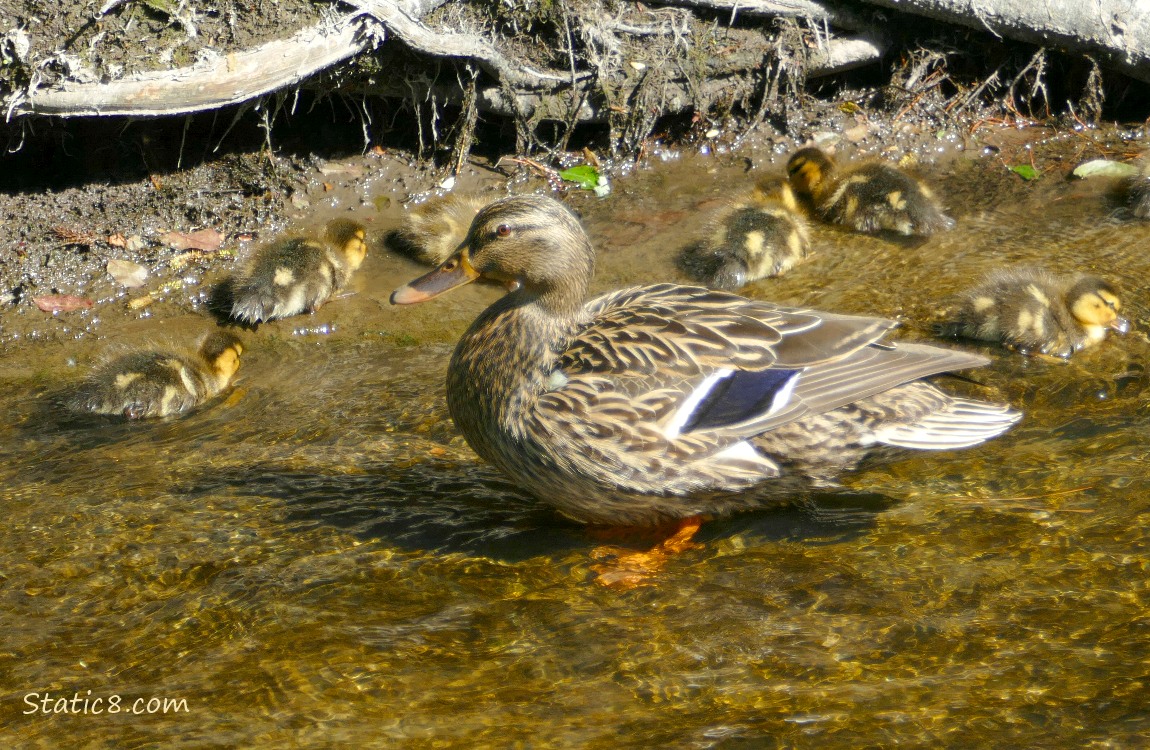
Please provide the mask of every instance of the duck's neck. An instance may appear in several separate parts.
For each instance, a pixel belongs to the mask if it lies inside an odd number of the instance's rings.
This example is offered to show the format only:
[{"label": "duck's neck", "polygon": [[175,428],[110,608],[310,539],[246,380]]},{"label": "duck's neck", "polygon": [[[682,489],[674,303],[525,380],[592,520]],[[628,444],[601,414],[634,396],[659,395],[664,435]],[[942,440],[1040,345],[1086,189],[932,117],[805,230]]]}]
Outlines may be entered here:
[{"label": "duck's neck", "polygon": [[487,460],[500,463],[493,454],[494,433],[517,436],[522,426],[524,417],[540,394],[547,390],[558,360],[571,336],[581,326],[583,304],[572,305],[569,298],[535,297],[521,290],[504,297],[485,310],[462,337],[454,353],[449,371],[447,389],[449,409],[456,424],[476,451]]}]

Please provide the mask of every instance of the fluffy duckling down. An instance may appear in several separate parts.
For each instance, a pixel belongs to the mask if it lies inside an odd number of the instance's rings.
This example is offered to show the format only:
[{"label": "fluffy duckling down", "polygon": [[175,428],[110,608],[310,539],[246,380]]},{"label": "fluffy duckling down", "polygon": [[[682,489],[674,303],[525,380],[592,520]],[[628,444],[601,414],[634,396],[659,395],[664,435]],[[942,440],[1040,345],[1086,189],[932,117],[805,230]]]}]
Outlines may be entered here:
[{"label": "fluffy duckling down", "polygon": [[412,208],[402,226],[388,235],[387,242],[394,250],[426,264],[439,265],[455,251],[466,237],[473,220],[480,210],[491,201],[487,198],[472,194],[457,194],[453,193],[431,199]]},{"label": "fluffy duckling down", "polygon": [[953,220],[944,213],[936,196],[927,185],[892,165],[879,161],[868,161],[839,170],[829,155],[817,148],[809,147],[796,152],[788,162],[787,171],[791,184],[797,193],[810,200],[818,217],[829,223],[842,225],[863,233],[891,232],[907,236],[926,236],[953,227]]},{"label": "fluffy duckling down", "polygon": [[1135,217],[1144,220],[1150,220],[1150,155],[1143,157],[1138,173],[1129,179],[1126,184],[1127,199],[1130,209]]},{"label": "fluffy duckling down", "polygon": [[1035,268],[993,271],[982,283],[965,293],[954,319],[940,327],[940,332],[946,335],[997,342],[1026,354],[1037,353],[1067,358],[1075,352],[1101,342],[1110,330],[1124,334],[1129,328],[1129,322],[1119,315],[1121,304],[1116,289],[1104,280],[1093,276],[1057,276]]},{"label": "fluffy duckling down", "polygon": [[96,369],[68,400],[68,407],[78,412],[136,419],[177,415],[192,409],[217,395],[227,387],[238,369],[243,346],[238,337],[223,331],[210,334],[205,338],[194,355],[165,351],[140,351],[120,357]]},{"label": "fluffy duckling down", "polygon": [[809,238],[806,222],[790,184],[780,176],[760,179],[750,194],[732,202],[713,218],[702,241],[689,246],[680,257],[680,264],[691,277],[713,288],[734,290],[759,279],[782,275],[804,259],[809,251]]},{"label": "fluffy duckling down", "polygon": [[322,238],[290,238],[273,243],[260,249],[233,282],[231,316],[240,322],[255,323],[315,311],[345,286],[366,255],[367,249],[364,226],[350,219],[336,219],[327,224]]}]

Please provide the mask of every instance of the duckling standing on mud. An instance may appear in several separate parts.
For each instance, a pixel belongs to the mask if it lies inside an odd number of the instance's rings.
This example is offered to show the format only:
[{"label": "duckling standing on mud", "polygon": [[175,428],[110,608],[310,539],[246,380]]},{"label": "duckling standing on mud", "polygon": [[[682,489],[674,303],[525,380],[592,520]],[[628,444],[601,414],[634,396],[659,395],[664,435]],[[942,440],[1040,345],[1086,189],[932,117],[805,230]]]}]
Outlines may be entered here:
[{"label": "duckling standing on mud", "polygon": [[1024,354],[1037,353],[1067,358],[1077,351],[1102,341],[1110,329],[1123,334],[1129,329],[1129,322],[1118,314],[1121,306],[1116,289],[1100,278],[1089,276],[1058,276],[1036,269],[1015,269],[991,273],[981,284],[965,293],[955,319],[938,327],[943,335],[999,342]]},{"label": "duckling standing on mud", "polygon": [[490,199],[472,194],[447,194],[413,207],[403,225],[388,235],[387,242],[393,249],[418,261],[432,265],[439,265],[454,252],[465,238],[473,220],[479,211],[489,203]]},{"label": "duckling standing on mud", "polygon": [[796,152],[787,163],[787,172],[794,190],[812,201],[816,214],[824,221],[845,226],[864,233],[891,232],[908,236],[926,236],[952,227],[954,222],[943,211],[933,192],[922,182],[887,163],[870,161],[838,171],[830,157],[818,148],[810,147]]},{"label": "duckling standing on mud", "polygon": [[254,323],[315,311],[345,285],[364,259],[367,249],[364,226],[350,219],[336,219],[327,224],[322,240],[307,238],[294,238],[278,241],[259,250],[233,284],[231,317],[241,322]]},{"label": "duckling standing on mud", "polygon": [[169,416],[188,411],[215,396],[226,388],[238,369],[243,345],[235,335],[220,331],[207,335],[194,356],[164,351],[144,351],[125,355],[97,369],[68,400],[67,405],[74,411],[103,415],[123,416],[128,419]]},{"label": "duckling standing on mud", "polygon": [[712,220],[704,239],[687,247],[679,258],[680,266],[693,278],[713,288],[735,290],[758,279],[782,275],[805,258],[809,251],[809,240],[806,221],[801,212],[794,191],[783,177],[770,177],[759,180],[751,194],[731,203]]}]

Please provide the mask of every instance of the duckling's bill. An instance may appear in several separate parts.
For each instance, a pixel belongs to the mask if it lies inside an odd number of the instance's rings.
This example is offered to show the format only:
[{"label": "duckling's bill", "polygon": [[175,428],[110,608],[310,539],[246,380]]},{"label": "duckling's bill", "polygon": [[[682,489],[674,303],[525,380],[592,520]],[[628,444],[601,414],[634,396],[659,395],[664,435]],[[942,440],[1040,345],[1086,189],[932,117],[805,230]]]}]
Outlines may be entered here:
[{"label": "duckling's bill", "polygon": [[397,305],[412,304],[426,301],[457,287],[465,285],[479,278],[480,274],[471,264],[466,247],[452,255],[437,268],[399,288],[393,292],[390,299],[391,303]]}]

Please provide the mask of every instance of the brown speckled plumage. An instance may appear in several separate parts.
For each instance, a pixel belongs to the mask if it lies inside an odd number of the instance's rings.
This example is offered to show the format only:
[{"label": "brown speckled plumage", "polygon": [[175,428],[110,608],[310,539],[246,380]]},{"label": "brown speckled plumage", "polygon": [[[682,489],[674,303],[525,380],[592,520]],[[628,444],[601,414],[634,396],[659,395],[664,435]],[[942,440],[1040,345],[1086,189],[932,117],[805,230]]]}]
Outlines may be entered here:
[{"label": "brown speckled plumage", "polygon": [[[480,276],[505,281],[513,290],[484,311],[461,338],[449,367],[446,397],[454,421],[476,452],[561,513],[582,522],[642,524],[775,503],[796,487],[827,478],[879,443],[920,448],[952,448],[977,444],[1008,429],[1020,415],[1006,407],[952,397],[918,379],[938,372],[986,364],[984,357],[930,346],[882,342],[893,321],[787,308],[703,288],[663,284],[621,290],[584,302],[595,254],[578,220],[561,204],[544,196],[524,196],[496,202],[477,215],[465,246],[437,269],[395,292],[393,303],[416,303]],[[735,396],[751,385],[749,407]]]}]

